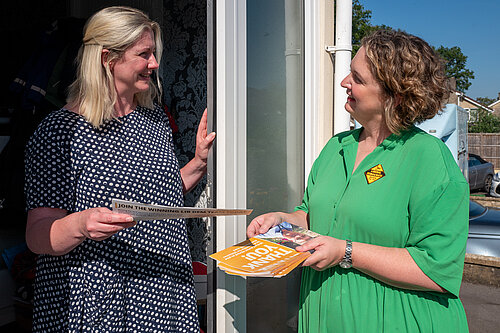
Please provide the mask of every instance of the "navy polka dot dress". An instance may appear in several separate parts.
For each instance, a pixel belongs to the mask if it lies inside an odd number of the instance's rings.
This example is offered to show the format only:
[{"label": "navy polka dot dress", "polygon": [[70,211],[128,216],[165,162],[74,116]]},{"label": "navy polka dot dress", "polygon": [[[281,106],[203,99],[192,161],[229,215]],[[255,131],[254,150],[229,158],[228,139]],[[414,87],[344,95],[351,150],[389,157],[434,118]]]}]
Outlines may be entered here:
[{"label": "navy polka dot dress", "polygon": [[[176,220],[140,221],[136,226],[122,231],[103,241],[86,240],[68,254],[60,256],[41,255],[38,260],[35,287],[33,332],[199,332],[191,259],[187,239],[184,219]],[[28,144],[26,154],[26,180],[25,189],[28,209],[39,207],[54,207],[76,212],[95,207],[111,207],[111,198],[116,198],[161,205],[183,206],[182,183],[177,159],[174,153],[171,130],[165,113],[158,107],[153,110],[138,106],[131,114],[107,122],[98,129],[93,128],[83,117],[65,109],[52,112],[41,124]]]}]

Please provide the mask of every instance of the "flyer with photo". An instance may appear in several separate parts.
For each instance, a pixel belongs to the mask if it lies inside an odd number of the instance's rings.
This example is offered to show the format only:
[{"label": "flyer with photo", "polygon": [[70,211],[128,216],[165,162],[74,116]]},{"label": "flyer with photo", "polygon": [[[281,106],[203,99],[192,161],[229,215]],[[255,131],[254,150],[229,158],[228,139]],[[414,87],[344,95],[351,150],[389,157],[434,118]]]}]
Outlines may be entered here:
[{"label": "flyer with photo", "polygon": [[281,277],[286,275],[303,262],[313,252],[300,252],[295,250],[296,247],[315,237],[320,235],[287,222],[284,222],[279,225],[270,229],[267,233],[256,236],[235,245],[213,254],[209,256],[217,262],[219,268],[229,274],[242,276],[263,277]]}]

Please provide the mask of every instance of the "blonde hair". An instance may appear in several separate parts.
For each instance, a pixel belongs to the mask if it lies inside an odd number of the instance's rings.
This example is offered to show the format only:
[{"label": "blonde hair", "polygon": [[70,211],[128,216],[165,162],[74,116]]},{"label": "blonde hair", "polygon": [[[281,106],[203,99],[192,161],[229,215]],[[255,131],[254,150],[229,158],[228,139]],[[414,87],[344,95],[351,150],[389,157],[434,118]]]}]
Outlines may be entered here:
[{"label": "blonde hair", "polygon": [[362,39],[361,44],[365,47],[366,55],[372,73],[382,87],[385,95],[385,121],[391,132],[396,133],[413,125],[435,116],[442,107],[449,90],[447,86],[443,60],[425,41],[420,38],[401,31],[379,30]]},{"label": "blonde hair", "polygon": [[[119,60],[126,50],[134,44],[141,36],[145,29],[153,32],[156,47],[155,56],[158,63],[160,62],[162,49],[161,30],[157,22],[150,20],[146,14],[139,10],[133,8],[121,6],[115,6],[102,9],[93,15],[85,24],[84,31],[83,43],[79,50],[77,61],[78,66],[76,80],[70,85],[67,102],[79,108],[79,113],[85,117],[93,126],[98,127],[108,120],[114,118],[114,105],[117,99],[117,95],[114,86],[114,79],[110,69],[109,62]],[[138,104],[149,108],[153,108],[153,102],[161,96],[161,87],[156,69],[156,85],[151,83],[148,91],[137,93],[135,99]],[[109,50],[106,63],[102,63],[102,49]]]}]

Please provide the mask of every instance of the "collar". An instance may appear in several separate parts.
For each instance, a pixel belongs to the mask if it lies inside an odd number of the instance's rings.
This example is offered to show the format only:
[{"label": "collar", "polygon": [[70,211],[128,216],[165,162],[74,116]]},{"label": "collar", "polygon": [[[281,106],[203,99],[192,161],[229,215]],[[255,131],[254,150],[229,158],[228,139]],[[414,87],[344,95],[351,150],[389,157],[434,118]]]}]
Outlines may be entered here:
[{"label": "collar", "polygon": [[[403,143],[410,137],[418,133],[420,130],[416,127],[412,125],[407,129],[402,130],[399,134],[392,133],[378,146],[384,149],[394,149],[398,145]],[[341,144],[343,148],[355,143],[359,143],[359,137],[363,128],[363,127],[347,132],[347,135],[340,137]]]}]

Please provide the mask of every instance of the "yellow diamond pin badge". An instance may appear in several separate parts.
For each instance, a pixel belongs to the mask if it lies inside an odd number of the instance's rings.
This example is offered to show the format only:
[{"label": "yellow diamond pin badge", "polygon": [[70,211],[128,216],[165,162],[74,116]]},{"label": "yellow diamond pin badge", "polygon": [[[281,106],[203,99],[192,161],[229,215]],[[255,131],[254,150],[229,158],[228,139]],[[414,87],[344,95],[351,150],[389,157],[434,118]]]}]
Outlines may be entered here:
[{"label": "yellow diamond pin badge", "polygon": [[385,176],[385,173],[381,165],[382,164],[379,164],[375,166],[366,171],[365,172],[365,176],[368,184],[370,184],[376,181]]}]

